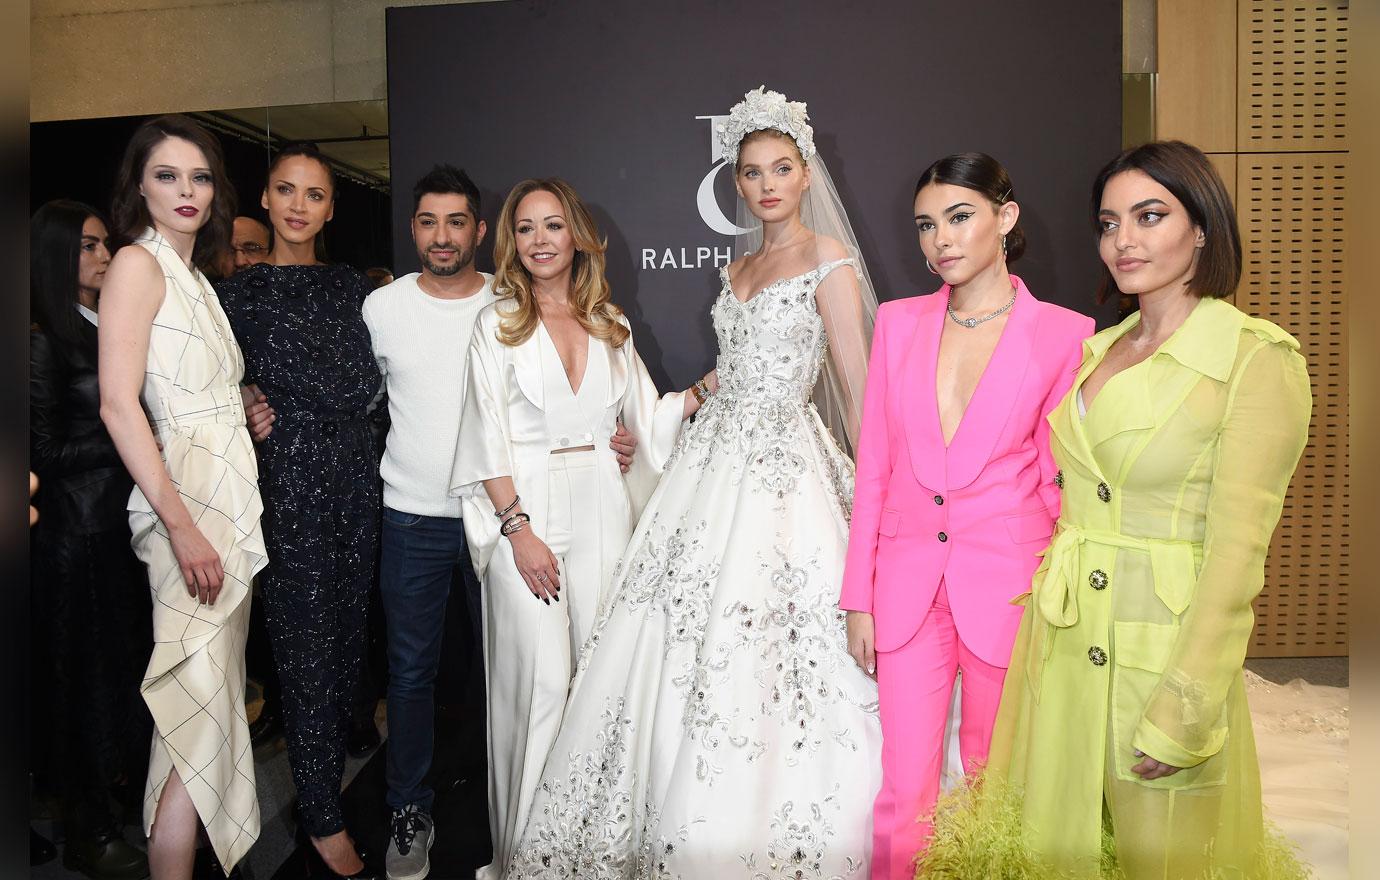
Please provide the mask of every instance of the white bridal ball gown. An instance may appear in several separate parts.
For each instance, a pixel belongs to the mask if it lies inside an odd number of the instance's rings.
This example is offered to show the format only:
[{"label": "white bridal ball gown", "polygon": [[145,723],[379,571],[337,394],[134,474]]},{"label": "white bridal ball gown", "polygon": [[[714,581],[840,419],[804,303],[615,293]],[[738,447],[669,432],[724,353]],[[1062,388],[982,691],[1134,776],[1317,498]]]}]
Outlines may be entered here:
[{"label": "white bridal ball gown", "polygon": [[830,272],[854,272],[853,260],[840,260],[774,283],[742,304],[732,295],[726,270],[712,315],[719,346],[719,390],[684,432],[628,546],[601,618],[583,652],[560,733],[548,760],[521,844],[505,876],[512,878],[865,878],[873,801],[880,784],[880,736],[876,688],[847,654],[844,613],[837,608],[851,505],[853,469],[808,401],[827,349],[824,328],[814,302],[815,289]]}]

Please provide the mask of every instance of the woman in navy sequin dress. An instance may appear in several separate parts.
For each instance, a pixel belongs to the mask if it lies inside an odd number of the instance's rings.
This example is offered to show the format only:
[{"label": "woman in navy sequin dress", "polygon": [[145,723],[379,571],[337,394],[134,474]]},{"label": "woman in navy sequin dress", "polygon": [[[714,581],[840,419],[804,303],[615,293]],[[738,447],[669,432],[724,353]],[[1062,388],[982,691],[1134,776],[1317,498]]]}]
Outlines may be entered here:
[{"label": "woman in navy sequin dress", "polygon": [[263,200],[276,234],[269,262],[246,268],[222,283],[218,292],[245,356],[247,381],[257,383],[277,413],[271,434],[260,446],[265,537],[271,560],[261,583],[273,653],[281,674],[289,760],[299,797],[299,823],[328,867],[339,875],[358,876],[364,866],[344,825],[340,795],[353,690],[365,641],[367,607],[375,564],[380,505],[377,459],[366,410],[382,384],[360,308],[372,285],[357,269],[316,262],[315,238],[333,211],[335,184],[329,168],[312,146],[289,146],[271,164]]}]

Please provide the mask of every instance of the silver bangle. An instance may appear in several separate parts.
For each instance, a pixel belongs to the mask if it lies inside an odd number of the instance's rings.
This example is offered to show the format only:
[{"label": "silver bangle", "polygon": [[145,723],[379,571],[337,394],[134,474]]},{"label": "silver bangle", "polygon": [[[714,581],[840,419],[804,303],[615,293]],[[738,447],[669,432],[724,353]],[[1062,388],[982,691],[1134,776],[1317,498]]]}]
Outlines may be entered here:
[{"label": "silver bangle", "polygon": [[516,507],[520,500],[520,495],[515,495],[515,497],[510,504],[500,511],[495,511],[495,516],[501,520],[502,520]]},{"label": "silver bangle", "polygon": [[525,513],[517,513],[504,520],[500,527],[500,531],[503,536],[510,536],[526,528],[531,518]]}]

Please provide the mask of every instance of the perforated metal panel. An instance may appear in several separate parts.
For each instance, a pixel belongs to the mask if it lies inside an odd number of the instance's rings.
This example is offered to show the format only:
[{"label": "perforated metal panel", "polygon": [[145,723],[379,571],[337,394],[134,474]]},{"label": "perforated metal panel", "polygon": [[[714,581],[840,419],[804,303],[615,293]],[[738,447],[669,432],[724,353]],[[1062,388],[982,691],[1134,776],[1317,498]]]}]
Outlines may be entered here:
[{"label": "perforated metal panel", "polygon": [[1312,381],[1314,405],[1309,444],[1295,475],[1268,558],[1265,589],[1256,604],[1257,622],[1251,653],[1258,656],[1311,656],[1347,654],[1349,584],[1349,516],[1346,275],[1344,235],[1348,154],[1275,153],[1238,156],[1237,207],[1246,254],[1245,269],[1235,302],[1246,312],[1274,321],[1300,339]]},{"label": "perforated metal panel", "polygon": [[1309,3],[1286,0],[1241,0],[1238,9],[1238,151],[1333,150],[1346,148],[1348,122],[1347,105],[1347,58],[1349,49],[1348,4],[1339,0],[1315,0]]}]

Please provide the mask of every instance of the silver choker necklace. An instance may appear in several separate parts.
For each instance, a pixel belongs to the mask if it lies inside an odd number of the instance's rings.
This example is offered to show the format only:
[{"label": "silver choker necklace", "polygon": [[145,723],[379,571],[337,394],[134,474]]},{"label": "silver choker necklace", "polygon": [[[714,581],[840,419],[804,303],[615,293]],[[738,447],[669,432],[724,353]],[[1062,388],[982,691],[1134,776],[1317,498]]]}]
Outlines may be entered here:
[{"label": "silver choker necklace", "polygon": [[1003,314],[1012,308],[1016,300],[1017,292],[1013,286],[1010,302],[986,315],[980,317],[962,318],[958,317],[952,306],[951,295],[947,311],[949,318],[955,323],[970,329],[974,328]]}]

